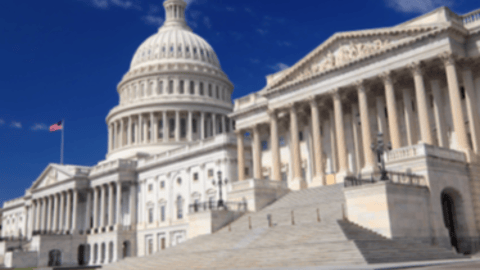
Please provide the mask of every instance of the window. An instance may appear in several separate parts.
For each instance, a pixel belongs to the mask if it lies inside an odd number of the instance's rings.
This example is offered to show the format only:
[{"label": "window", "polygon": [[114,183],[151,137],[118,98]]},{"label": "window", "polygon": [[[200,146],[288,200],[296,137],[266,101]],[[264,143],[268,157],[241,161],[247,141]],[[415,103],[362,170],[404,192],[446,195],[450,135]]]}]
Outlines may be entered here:
[{"label": "window", "polygon": [[203,82],[200,82],[200,95],[204,96],[202,95],[204,95],[204,86]]},{"label": "window", "polygon": [[164,222],[165,220],[165,205],[161,205],[160,208],[160,214],[161,222]]},{"label": "window", "polygon": [[285,146],[285,139],[282,135],[279,139],[279,142],[280,146]]},{"label": "window", "polygon": [[174,84],[173,80],[170,80],[169,82],[169,86],[168,93],[171,94],[173,93]]},{"label": "window", "polygon": [[193,180],[196,181],[197,181],[199,177],[198,178],[198,173],[194,173],[193,176]]},{"label": "window", "polygon": [[178,46],[178,52],[181,52],[182,51],[182,47],[180,46]]},{"label": "window", "polygon": [[219,99],[220,99],[219,87],[217,85],[216,87],[216,98]]},{"label": "window", "polygon": [[181,138],[185,138],[186,136],[186,120],[185,118],[181,118],[180,121],[180,130],[181,128],[180,132]]},{"label": "window", "polygon": [[460,87],[461,97],[463,99],[465,99],[465,89],[462,85],[462,87]]},{"label": "window", "polygon": [[157,90],[157,94],[163,94],[163,81],[159,81]]},{"label": "window", "polygon": [[190,81],[190,94],[193,95],[194,93],[194,82],[192,81]]},{"label": "window", "polygon": [[182,219],[183,217],[182,197],[179,195],[177,198],[177,219]]},{"label": "window", "polygon": [[153,189],[153,184],[149,184],[148,186],[148,190],[150,193]]},{"label": "window", "polygon": [[212,90],[212,86],[210,83],[208,86],[208,96],[211,97],[213,96]]},{"label": "window", "polygon": [[160,188],[163,189],[165,188],[165,181],[161,181],[160,184]]},{"label": "window", "polygon": [[153,254],[153,238],[152,240],[151,236],[146,236],[148,237],[147,242],[147,255],[149,255]]},{"label": "window", "polygon": [[262,148],[263,151],[268,150],[268,142],[267,141],[263,141],[261,142]]},{"label": "window", "polygon": [[210,209],[214,207],[215,203],[215,200],[214,196],[210,196],[209,199],[209,207]]},{"label": "window", "polygon": [[214,174],[214,170],[213,169],[209,169],[208,172],[208,176],[209,178],[213,178]]},{"label": "window", "polygon": [[416,112],[415,111],[415,103],[416,102],[412,101],[412,111]]},{"label": "window", "polygon": [[189,53],[189,46],[186,47],[186,52]]},{"label": "window", "polygon": [[299,135],[299,141],[303,141],[304,139],[303,132],[300,131],[298,137]]},{"label": "window", "polygon": [[178,179],[177,177],[177,184],[181,185],[182,181],[183,180],[179,177]]},{"label": "window", "polygon": [[180,82],[180,91],[179,89],[180,94],[184,94],[184,82],[182,79]]},{"label": "window", "polygon": [[286,172],[282,172],[281,175],[282,180],[283,182],[287,182],[287,176]]},{"label": "window", "polygon": [[150,207],[148,210],[148,221],[150,224],[153,223],[153,207]]},{"label": "window", "polygon": [[247,167],[246,166],[244,172],[246,177],[250,176],[249,175],[249,168]]},{"label": "window", "polygon": [[196,54],[197,52],[197,48],[195,46],[193,49],[193,53]]},{"label": "window", "polygon": [[196,119],[192,119],[192,133],[197,133],[197,121]]}]

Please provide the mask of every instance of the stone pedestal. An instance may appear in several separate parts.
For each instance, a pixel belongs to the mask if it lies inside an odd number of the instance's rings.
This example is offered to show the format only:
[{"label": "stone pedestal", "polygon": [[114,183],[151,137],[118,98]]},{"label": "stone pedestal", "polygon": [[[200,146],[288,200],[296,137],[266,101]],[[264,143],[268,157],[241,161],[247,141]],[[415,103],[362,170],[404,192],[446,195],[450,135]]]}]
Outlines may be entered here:
[{"label": "stone pedestal", "polygon": [[280,181],[276,181],[253,179],[246,180],[227,184],[227,194],[228,202],[247,202],[247,210],[250,211],[255,212],[260,210],[271,203],[280,198],[284,195],[290,191],[285,184]]},{"label": "stone pedestal", "polygon": [[189,223],[188,235],[188,239],[191,239],[201,235],[211,234],[217,231],[241,216],[245,212],[239,212],[224,210],[206,210],[208,211],[190,213],[188,217]]}]

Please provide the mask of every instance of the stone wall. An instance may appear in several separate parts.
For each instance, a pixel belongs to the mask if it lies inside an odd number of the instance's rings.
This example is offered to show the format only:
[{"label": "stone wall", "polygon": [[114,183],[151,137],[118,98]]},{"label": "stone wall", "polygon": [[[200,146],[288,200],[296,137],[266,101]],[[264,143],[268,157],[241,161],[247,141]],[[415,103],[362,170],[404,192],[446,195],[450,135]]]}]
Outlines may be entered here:
[{"label": "stone wall", "polygon": [[12,268],[18,268],[33,267],[37,266],[38,253],[36,252],[15,251],[13,252],[10,251],[5,254],[4,263],[5,267]]}]

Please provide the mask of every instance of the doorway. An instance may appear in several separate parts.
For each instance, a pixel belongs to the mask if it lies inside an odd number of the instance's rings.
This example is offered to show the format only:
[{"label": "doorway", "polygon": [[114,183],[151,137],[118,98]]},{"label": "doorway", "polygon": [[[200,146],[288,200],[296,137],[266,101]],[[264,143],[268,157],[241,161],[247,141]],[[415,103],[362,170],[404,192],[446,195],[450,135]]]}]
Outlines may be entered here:
[{"label": "doorway", "polygon": [[86,255],[86,246],[84,245],[80,245],[78,248],[78,255],[77,259],[78,261],[78,265],[82,266],[87,264]]},{"label": "doorway", "polygon": [[51,250],[49,253],[49,257],[48,266],[60,266],[61,264],[61,251],[59,250]]},{"label": "doorway", "polygon": [[459,252],[458,237],[457,239],[458,231],[458,227],[457,216],[455,208],[455,204],[453,199],[451,195],[450,195],[444,191],[441,195],[441,199],[442,207],[444,222],[445,227],[448,229],[450,240],[451,245],[455,248],[457,252]]}]

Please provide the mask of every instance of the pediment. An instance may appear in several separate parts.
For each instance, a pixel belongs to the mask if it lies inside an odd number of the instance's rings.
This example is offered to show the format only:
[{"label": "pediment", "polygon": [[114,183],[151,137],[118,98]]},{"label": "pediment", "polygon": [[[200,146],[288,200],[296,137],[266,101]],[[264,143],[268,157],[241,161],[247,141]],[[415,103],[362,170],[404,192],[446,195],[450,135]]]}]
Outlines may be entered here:
[{"label": "pediment", "polygon": [[74,176],[68,172],[60,167],[53,164],[51,164],[47,166],[47,167],[37,179],[33,184],[31,188],[29,189],[33,190],[43,188],[61,182],[71,179]]},{"label": "pediment", "polygon": [[406,28],[391,28],[360,31],[339,33],[335,34],[290,68],[282,72],[276,76],[271,76],[272,80],[264,91],[268,92],[272,89],[319,74],[324,73],[344,67],[359,60],[368,58],[372,56],[384,53],[399,46],[413,41],[421,36],[425,36],[439,27],[435,25],[422,27],[418,26]]}]

